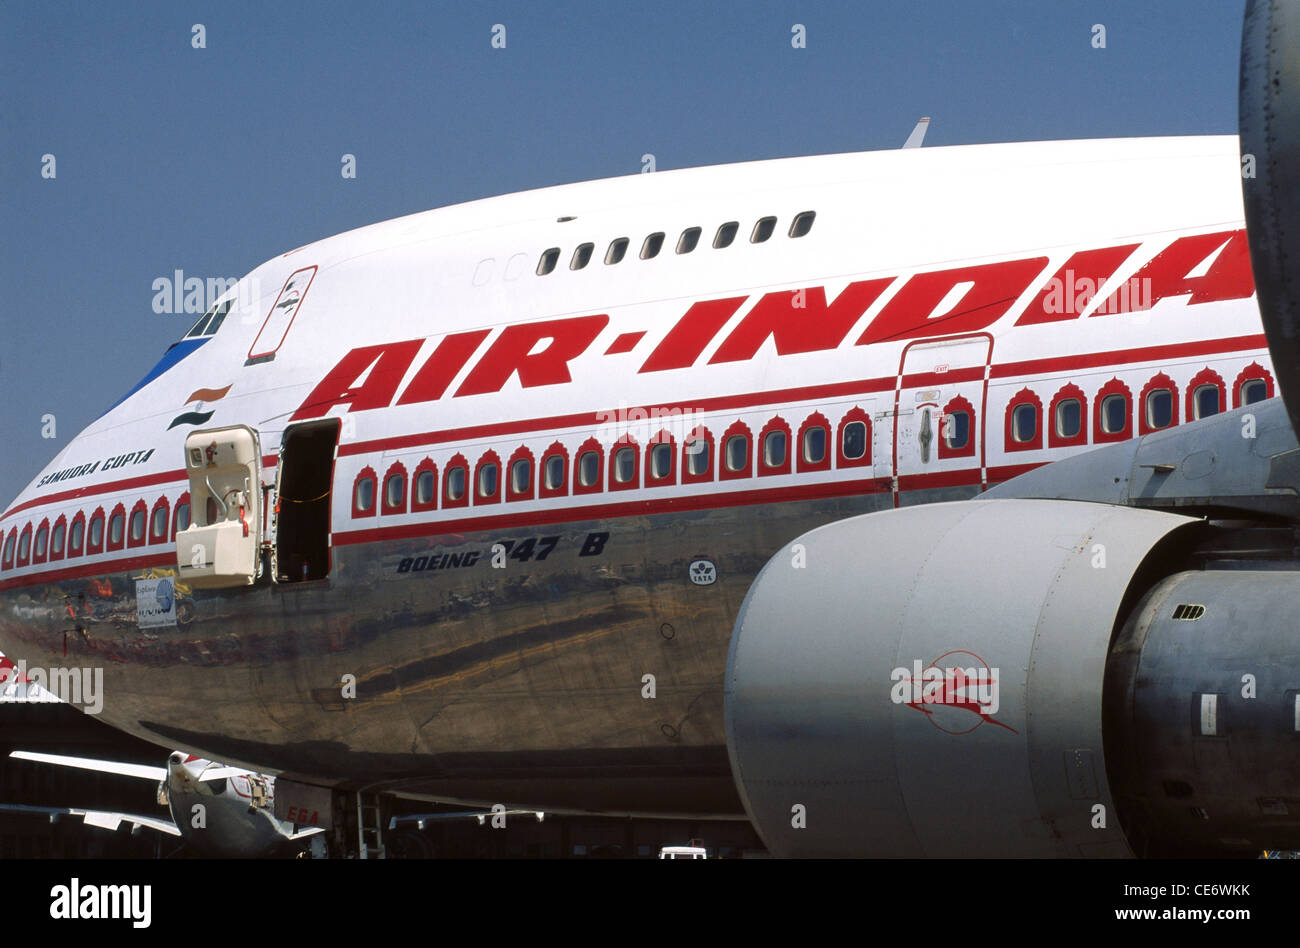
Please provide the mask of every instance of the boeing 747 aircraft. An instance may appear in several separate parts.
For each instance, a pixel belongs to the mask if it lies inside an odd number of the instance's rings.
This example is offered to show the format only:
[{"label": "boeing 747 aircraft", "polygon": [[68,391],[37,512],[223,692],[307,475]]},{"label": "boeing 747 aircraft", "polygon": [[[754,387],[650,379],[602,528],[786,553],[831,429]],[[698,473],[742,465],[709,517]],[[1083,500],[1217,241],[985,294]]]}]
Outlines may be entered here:
[{"label": "boeing 747 aircraft", "polygon": [[161,745],[279,776],[277,795],[314,785],[470,805],[613,814],[749,818],[776,855],[1108,855],[1299,848],[1300,654],[1279,631],[1300,589],[1293,547],[1300,482],[1294,431],[1295,364],[1284,266],[1293,228],[1295,89],[1260,78],[1292,65],[1293,49],[1255,24],[1294,26],[1292,5],[1252,4],[1243,45],[1243,135],[907,148],[659,172],[511,194],[382,222],[286,252],[241,279],[122,397],[38,473],[0,518],[0,648],[33,667],[103,668],[103,720]]}]

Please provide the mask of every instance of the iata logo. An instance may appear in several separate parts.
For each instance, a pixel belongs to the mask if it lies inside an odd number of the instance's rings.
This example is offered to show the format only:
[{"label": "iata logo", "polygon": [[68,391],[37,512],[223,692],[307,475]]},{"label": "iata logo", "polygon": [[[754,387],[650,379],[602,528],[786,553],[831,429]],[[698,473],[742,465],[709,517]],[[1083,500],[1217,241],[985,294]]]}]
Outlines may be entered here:
[{"label": "iata logo", "polygon": [[963,650],[953,650],[943,654],[923,669],[921,660],[915,660],[911,669],[899,667],[891,671],[891,698],[895,704],[903,704],[926,715],[930,723],[945,733],[956,735],[968,734],[987,723],[1003,728],[1014,734],[1019,732],[994,718],[1000,706],[999,693],[999,668],[991,668],[975,653]]}]

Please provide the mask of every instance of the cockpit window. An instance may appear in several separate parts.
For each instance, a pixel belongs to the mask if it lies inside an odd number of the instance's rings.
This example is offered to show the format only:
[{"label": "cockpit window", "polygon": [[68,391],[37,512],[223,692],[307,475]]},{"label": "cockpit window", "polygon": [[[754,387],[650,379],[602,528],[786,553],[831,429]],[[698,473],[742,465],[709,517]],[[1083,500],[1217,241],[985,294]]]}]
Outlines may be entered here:
[{"label": "cockpit window", "polygon": [[202,316],[190,331],[186,334],[185,338],[191,338],[210,337],[217,332],[228,313],[233,302],[233,297],[215,304]]}]

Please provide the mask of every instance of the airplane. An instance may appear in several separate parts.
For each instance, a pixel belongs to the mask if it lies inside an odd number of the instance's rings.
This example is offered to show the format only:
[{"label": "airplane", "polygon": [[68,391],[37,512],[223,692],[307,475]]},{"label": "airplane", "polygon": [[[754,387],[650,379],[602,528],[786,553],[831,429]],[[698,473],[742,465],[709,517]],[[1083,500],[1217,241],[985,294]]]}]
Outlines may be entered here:
[{"label": "airplane", "polygon": [[105,722],[165,746],[277,775],[280,797],[335,787],[360,807],[367,795],[550,812],[749,820],[776,856],[1020,856],[1217,855],[1300,848],[1295,797],[1300,661],[1280,631],[1296,592],[1298,332],[1283,268],[1296,221],[1294,92],[1267,82],[1268,68],[1293,70],[1285,41],[1300,15],[1282,0],[1249,4],[1243,36],[1241,135],[904,148],[655,172],[505,195],[385,221],[300,247],[266,262],[221,295],[145,377],[47,464],[0,516],[0,647],[36,667],[103,669]]},{"label": "airplane", "polygon": [[113,811],[0,803],[0,811],[48,813],[52,819],[62,815],[81,815],[86,824],[115,831],[123,821],[132,824],[133,830],[141,825],[171,836],[180,837],[201,855],[252,858],[303,851],[293,843],[324,832],[320,827],[303,827],[273,816],[275,777],[254,773],[176,751],[169,755],[164,767],[26,751],[12,751],[10,758],[156,781],[158,804],[169,808],[171,820]]}]

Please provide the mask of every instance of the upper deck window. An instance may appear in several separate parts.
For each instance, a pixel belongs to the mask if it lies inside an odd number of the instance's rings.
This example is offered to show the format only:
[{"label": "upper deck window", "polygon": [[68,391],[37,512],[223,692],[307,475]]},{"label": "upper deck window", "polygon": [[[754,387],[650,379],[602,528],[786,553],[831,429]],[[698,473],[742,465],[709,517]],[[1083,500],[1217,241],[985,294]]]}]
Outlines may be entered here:
[{"label": "upper deck window", "polygon": [[798,238],[806,235],[811,229],[815,216],[815,211],[805,211],[797,215],[794,219],[787,235],[792,238]]},{"label": "upper deck window", "polygon": [[640,252],[640,258],[644,260],[650,259],[658,255],[662,247],[665,236],[664,232],[656,232],[646,237]]},{"label": "upper deck window", "polygon": [[624,257],[629,245],[629,239],[625,237],[615,239],[611,242],[607,250],[604,261],[606,265],[613,265],[619,263]]},{"label": "upper deck window", "polygon": [[570,267],[571,270],[578,270],[586,267],[590,260],[594,249],[594,244],[590,242],[585,242],[576,247],[571,260]]},{"label": "upper deck window", "polygon": [[715,235],[712,245],[714,249],[721,249],[730,246],[734,240],[738,232],[738,222],[732,221],[720,225]]},{"label": "upper deck window", "polygon": [[759,219],[756,223],[751,234],[750,241],[755,244],[767,241],[773,234],[776,222],[776,218],[773,215]]},{"label": "upper deck window", "polygon": [[559,258],[560,250],[557,246],[543,251],[538,263],[536,271],[537,275],[546,275],[550,273],[554,270]]}]

